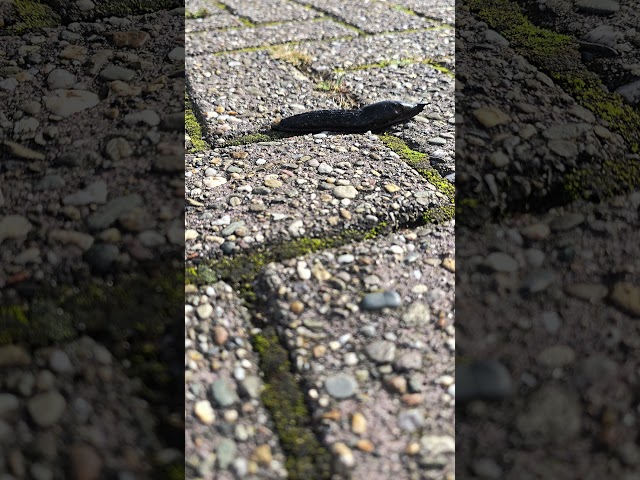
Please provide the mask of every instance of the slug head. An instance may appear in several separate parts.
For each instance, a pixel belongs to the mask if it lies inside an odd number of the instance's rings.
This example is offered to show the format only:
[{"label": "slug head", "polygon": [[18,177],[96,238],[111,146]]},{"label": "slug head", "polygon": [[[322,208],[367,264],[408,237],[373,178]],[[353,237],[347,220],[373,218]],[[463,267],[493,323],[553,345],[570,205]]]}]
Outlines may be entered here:
[{"label": "slug head", "polygon": [[390,101],[388,100],[375,103],[364,107],[360,110],[363,117],[368,119],[373,123],[377,124],[381,128],[386,128],[393,125],[405,122],[417,115],[423,110],[426,104],[413,104],[401,101]]}]

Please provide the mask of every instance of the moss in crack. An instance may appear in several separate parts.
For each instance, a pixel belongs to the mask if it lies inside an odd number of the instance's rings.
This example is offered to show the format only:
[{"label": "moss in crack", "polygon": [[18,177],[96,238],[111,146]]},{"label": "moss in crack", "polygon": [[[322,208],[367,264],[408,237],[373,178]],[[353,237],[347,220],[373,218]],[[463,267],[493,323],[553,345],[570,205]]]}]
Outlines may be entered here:
[{"label": "moss in crack", "polygon": [[32,0],[15,0],[13,4],[19,21],[6,29],[11,34],[21,34],[26,32],[48,27],[55,27],[61,25],[61,18],[51,7],[42,3]]},{"label": "moss in crack", "polygon": [[426,180],[437,188],[441,193],[445,194],[453,204],[455,201],[455,189],[454,185],[445,179],[434,169],[429,165],[426,154],[412,149],[401,139],[389,134],[385,134],[378,136],[384,145],[398,154],[401,158],[418,171]]},{"label": "moss in crack", "polygon": [[302,69],[308,69],[312,62],[312,56],[305,51],[296,49],[294,45],[281,45],[270,48],[268,51],[271,57],[278,60],[281,60],[292,65],[297,68]]},{"label": "moss in crack", "polygon": [[209,148],[208,143],[202,139],[202,128],[198,120],[191,107],[190,103],[187,98],[185,101],[185,130],[190,139],[192,146],[189,150],[190,153],[195,153],[203,151]]},{"label": "moss in crack", "polygon": [[185,269],[187,283],[198,285],[208,285],[222,279],[240,292],[241,296],[246,296],[251,300],[254,296],[252,284],[262,269],[269,263],[306,255],[317,251],[337,247],[350,242],[374,238],[389,231],[391,227],[385,222],[381,222],[369,230],[348,229],[343,231],[335,237],[321,238],[300,238],[249,253],[244,253],[231,257],[226,257],[202,262],[197,268],[190,266]]},{"label": "moss in crack", "polygon": [[107,2],[99,2],[96,6],[93,12],[97,18],[113,16],[120,17],[130,15],[143,14],[156,12],[164,10],[171,10],[177,8],[184,7],[184,3],[177,0],[132,0],[111,0]]},{"label": "moss in crack", "polygon": [[287,135],[281,132],[271,131],[261,132],[251,134],[243,135],[225,142],[225,146],[238,146],[251,144],[263,142],[268,142],[287,137]]},{"label": "moss in crack", "polygon": [[15,304],[0,308],[0,344],[20,343],[38,347],[64,342],[78,337],[78,331],[69,313],[60,308],[54,300],[43,298],[35,298],[29,306]]},{"label": "moss in crack", "polygon": [[282,346],[277,335],[273,329],[267,329],[253,337],[253,347],[260,357],[261,369],[264,375],[265,385],[262,395],[262,400],[271,413],[282,447],[287,454],[286,467],[291,480],[328,480],[331,476],[331,455],[314,434],[310,420],[311,416],[306,404],[304,396],[292,373],[287,351]]},{"label": "moss in crack", "polygon": [[154,406],[152,410],[158,422],[160,436],[178,442],[172,448],[183,448],[176,433],[183,430],[183,426],[170,423],[171,415],[182,408],[176,402],[175,385],[183,383],[180,360],[173,355],[183,338],[183,333],[175,321],[183,307],[184,289],[175,287],[184,285],[184,273],[178,269],[167,272],[164,266],[150,266],[146,274],[118,275],[111,284],[97,278],[77,283],[79,286],[61,285],[40,290],[22,304],[18,304],[0,309],[0,344],[22,344],[34,348],[58,345],[72,341],[83,335],[88,335],[105,345],[119,360],[128,360],[127,374],[141,379],[141,395]]},{"label": "moss in crack", "polygon": [[[584,199],[588,200],[608,198],[617,195],[629,193],[637,189],[640,184],[640,165],[636,159],[619,158],[606,160],[602,165],[591,165],[573,170],[565,177],[564,188],[571,199]],[[597,191],[593,187],[597,185]]]},{"label": "moss in crack", "polygon": [[[510,0],[469,0],[468,5],[483,20],[507,38],[516,50],[544,71],[582,105],[608,124],[608,129],[621,135],[632,153],[640,153],[640,112],[627,105],[620,95],[603,90],[601,80],[594,73],[587,70],[581,62],[577,44],[569,37],[533,25],[526,17],[519,6]],[[567,199],[590,198],[605,198],[618,194],[629,192],[640,187],[640,169],[635,161],[623,157],[598,163],[594,161],[581,165],[565,175],[562,187],[567,194]]]},{"label": "moss in crack", "polygon": [[210,15],[210,13],[207,9],[203,7],[194,12],[193,12],[186,10],[185,13],[185,18],[188,19],[198,19],[205,18]]},{"label": "moss in crack", "polygon": [[445,205],[427,209],[424,213],[423,211],[422,221],[427,224],[442,224],[447,222],[455,217],[455,205]]},{"label": "moss in crack", "polygon": [[537,65],[544,65],[548,68],[562,70],[576,64],[581,59],[576,44],[571,37],[538,27],[532,24],[523,13],[519,5],[510,0],[467,0],[468,7],[493,28],[497,30],[511,42],[513,47]]}]

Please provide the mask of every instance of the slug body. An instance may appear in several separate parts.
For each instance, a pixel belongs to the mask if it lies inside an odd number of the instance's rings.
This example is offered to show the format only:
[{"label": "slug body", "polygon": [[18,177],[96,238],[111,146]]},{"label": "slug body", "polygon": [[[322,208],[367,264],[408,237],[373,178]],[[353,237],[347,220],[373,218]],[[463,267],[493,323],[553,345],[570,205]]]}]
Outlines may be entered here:
[{"label": "slug body", "polygon": [[296,133],[316,133],[327,131],[346,133],[363,133],[368,131],[377,132],[384,130],[394,125],[406,122],[421,112],[427,104],[412,104],[400,101],[381,101],[356,110],[317,110],[296,115],[283,119],[279,124],[271,126],[275,130]]}]

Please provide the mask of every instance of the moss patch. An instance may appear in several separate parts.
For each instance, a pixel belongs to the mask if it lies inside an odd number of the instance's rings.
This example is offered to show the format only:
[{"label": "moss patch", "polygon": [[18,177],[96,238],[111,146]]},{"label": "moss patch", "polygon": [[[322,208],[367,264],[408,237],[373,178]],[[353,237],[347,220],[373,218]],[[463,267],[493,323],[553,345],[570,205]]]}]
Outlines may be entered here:
[{"label": "moss patch", "polygon": [[310,414],[305,402],[304,395],[291,371],[292,368],[288,356],[288,352],[282,347],[274,330],[270,328],[253,337],[254,348],[261,358],[261,370],[264,375],[265,387],[262,393],[262,400],[271,413],[282,446],[287,455],[286,466],[290,480],[328,480],[331,476],[331,456],[327,450],[313,433]]},{"label": "moss patch", "polygon": [[[526,18],[519,5],[509,0],[467,0],[467,4],[474,13],[510,41],[512,47],[553,79],[580,104],[608,123],[608,129],[621,135],[631,152],[636,153],[640,151],[640,112],[627,105],[619,94],[606,92],[602,87],[602,83],[595,73],[588,71],[581,62],[578,46],[571,37],[559,34],[534,25]],[[640,185],[640,173],[636,162],[621,158],[614,160],[609,160],[603,163],[580,166],[565,176],[564,188],[570,199],[594,197],[604,198],[634,190]]]},{"label": "moss patch", "polygon": [[383,232],[387,231],[388,227],[386,223],[382,222],[375,227],[367,231],[345,230],[339,236],[328,238],[304,238],[292,240],[288,242],[271,246],[267,249],[258,250],[251,253],[244,253],[231,257],[226,257],[217,260],[205,261],[196,268],[190,267],[186,269],[186,282],[198,285],[207,285],[222,279],[240,292],[242,296],[252,301],[254,296],[252,284],[262,269],[269,263],[294,258],[312,253],[321,250],[336,247],[351,241],[357,241],[366,238],[373,238]]},{"label": "moss patch", "polygon": [[445,179],[434,169],[429,164],[428,159],[426,154],[412,149],[401,139],[389,134],[384,134],[379,136],[384,145],[396,153],[406,162],[420,173],[427,181],[433,185],[442,193],[446,195],[453,205],[455,202],[455,186]]},{"label": "moss patch", "polygon": [[33,0],[15,0],[14,5],[19,21],[15,24],[7,28],[7,31],[12,34],[21,34],[30,31],[34,31],[42,28],[59,26],[61,22],[60,16],[49,6]]},{"label": "moss patch", "polygon": [[210,15],[210,13],[205,7],[201,8],[195,12],[185,11],[185,18],[188,19],[194,19],[205,18]]},{"label": "moss patch", "polygon": [[[183,329],[180,322],[176,322],[184,305],[184,273],[178,269],[167,271],[162,267],[149,266],[145,274],[121,275],[115,278],[112,284],[99,279],[90,279],[78,283],[79,287],[65,285],[39,290],[29,301],[0,308],[0,344],[22,344],[34,348],[56,345],[87,335],[106,345],[116,358],[128,361],[127,375],[142,380],[141,394],[152,406],[151,410],[156,418],[160,436],[176,443],[167,446],[182,449],[181,427],[170,423],[171,414],[183,408],[181,399],[175,395],[176,387],[184,381],[178,370],[170,370],[171,366],[181,365],[183,360],[176,355],[183,349]],[[166,342],[169,337],[178,342],[168,347]]]},{"label": "moss patch", "polygon": [[206,141],[202,138],[202,128],[197,118],[192,109],[190,101],[185,97],[185,130],[191,141],[192,146],[189,150],[190,153],[195,153],[207,150],[209,146]]},{"label": "moss patch", "polygon": [[226,142],[225,141],[225,145],[230,146],[237,146],[250,144],[264,142],[268,142],[282,138],[285,138],[287,135],[281,132],[269,131],[265,133],[258,132],[260,133],[249,134],[240,136]]},{"label": "moss patch", "polygon": [[297,50],[294,45],[282,45],[280,46],[273,47],[268,50],[271,57],[278,60],[281,60],[292,65],[297,68],[306,68],[310,66],[313,58],[306,52],[301,50]]}]

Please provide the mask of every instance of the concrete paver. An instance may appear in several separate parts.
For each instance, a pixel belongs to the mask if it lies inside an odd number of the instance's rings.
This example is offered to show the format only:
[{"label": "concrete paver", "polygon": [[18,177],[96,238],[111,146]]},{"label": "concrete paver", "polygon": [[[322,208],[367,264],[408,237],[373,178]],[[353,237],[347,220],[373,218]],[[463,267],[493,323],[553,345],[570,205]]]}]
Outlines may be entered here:
[{"label": "concrete paver", "polygon": [[197,237],[187,245],[187,253],[200,251],[203,258],[219,257],[233,252],[279,244],[298,238],[335,238],[352,229],[364,232],[380,228],[392,228],[417,221],[425,211],[449,205],[449,199],[388,149],[374,136],[306,136],[283,140],[277,144],[256,144],[223,149],[212,156],[189,156],[187,162],[187,198],[201,203],[202,207],[188,207],[187,229],[197,231]]},{"label": "concrete paver", "polygon": [[414,15],[400,9],[389,3],[375,0],[362,2],[358,0],[305,0],[300,3],[311,5],[320,10],[329,13],[342,21],[355,26],[367,33],[378,33],[431,27],[435,24],[433,21]]},{"label": "concrete paver", "polygon": [[[253,2],[225,0],[225,12],[241,18],[243,26],[186,35],[188,96],[210,147],[186,156],[186,212],[187,263],[193,282],[221,274],[246,301],[255,325],[275,333],[254,335],[263,359],[270,409],[291,478],[453,479],[454,342],[453,337],[453,224],[415,228],[453,209],[444,181],[422,165],[447,165],[439,171],[445,175],[453,171],[452,117],[453,81],[453,30],[441,21],[436,10],[430,16],[384,2]],[[289,137],[263,135],[278,118],[312,110],[358,107],[384,99],[425,100],[429,107],[414,121],[386,132],[392,136],[324,134]],[[375,311],[362,303],[388,301],[395,305]],[[226,475],[236,467],[214,465],[212,473]],[[221,417],[218,429],[232,431],[233,424]],[[199,448],[211,447],[221,439],[207,438]],[[309,408],[306,414],[295,406],[301,397]],[[383,359],[388,345],[396,351],[393,359]],[[292,441],[291,429],[304,440]],[[194,316],[193,326],[207,323]],[[281,357],[288,354],[292,368]]]},{"label": "concrete paver", "polygon": [[[404,230],[376,240],[325,251],[267,267],[258,279],[258,291],[269,303],[268,318],[276,322],[293,356],[293,362],[308,389],[314,419],[323,425],[324,440],[334,452],[346,478],[445,478],[453,473],[453,413],[451,392],[454,386],[453,290],[455,284],[454,277],[452,225],[445,227]],[[386,294],[391,300],[374,305],[370,300]],[[437,443],[442,450],[429,448]],[[346,452],[350,449],[355,460]]]},{"label": "concrete paver", "polygon": [[231,29],[196,32],[186,36],[186,49],[188,57],[210,53],[227,51],[313,39],[325,39],[350,36],[356,36],[359,32],[331,20],[310,21],[289,23],[285,26],[281,24],[250,27],[239,29]]},{"label": "concrete paver", "polygon": [[256,24],[274,22],[281,22],[295,20],[308,20],[322,16],[321,12],[302,6],[289,0],[278,0],[266,2],[257,2],[250,0],[222,0],[221,3],[225,5],[235,14],[248,19]]}]

